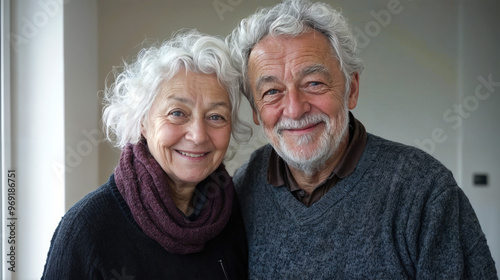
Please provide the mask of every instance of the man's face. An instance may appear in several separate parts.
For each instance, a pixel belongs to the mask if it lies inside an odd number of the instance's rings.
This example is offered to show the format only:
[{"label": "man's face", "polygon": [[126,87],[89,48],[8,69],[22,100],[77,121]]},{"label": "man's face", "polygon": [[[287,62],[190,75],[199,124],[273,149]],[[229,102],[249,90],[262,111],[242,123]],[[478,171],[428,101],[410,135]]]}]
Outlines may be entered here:
[{"label": "man's face", "polygon": [[[277,152],[288,164],[307,173],[312,173],[332,161],[332,156],[346,137],[348,124],[348,111],[356,106],[358,94],[358,75],[353,75],[349,92],[345,93],[345,80],[328,40],[325,36],[316,31],[310,31],[299,36],[293,37],[281,36],[277,37],[267,36],[255,45],[249,57],[248,69],[249,81],[254,99],[266,136]],[[259,125],[259,119],[254,111],[254,121]]]}]

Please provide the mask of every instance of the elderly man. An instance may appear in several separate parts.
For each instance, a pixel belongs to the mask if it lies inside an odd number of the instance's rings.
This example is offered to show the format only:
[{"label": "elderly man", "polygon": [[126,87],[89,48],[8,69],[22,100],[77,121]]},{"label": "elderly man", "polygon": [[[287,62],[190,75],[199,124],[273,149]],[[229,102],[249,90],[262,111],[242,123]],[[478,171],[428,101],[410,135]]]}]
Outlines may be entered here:
[{"label": "elderly man", "polygon": [[497,279],[495,265],[474,211],[449,170],[429,155],[415,148],[392,142],[366,132],[364,126],[348,111],[356,108],[359,92],[359,76],[363,69],[363,63],[356,55],[356,42],[344,18],[327,4],[293,0],[284,2],[269,9],[263,9],[243,20],[228,38],[237,64],[242,66],[242,87],[254,110],[253,116],[255,124],[261,124],[270,143],[254,152],[249,161],[235,173],[234,178],[243,211],[249,242],[250,279]]}]

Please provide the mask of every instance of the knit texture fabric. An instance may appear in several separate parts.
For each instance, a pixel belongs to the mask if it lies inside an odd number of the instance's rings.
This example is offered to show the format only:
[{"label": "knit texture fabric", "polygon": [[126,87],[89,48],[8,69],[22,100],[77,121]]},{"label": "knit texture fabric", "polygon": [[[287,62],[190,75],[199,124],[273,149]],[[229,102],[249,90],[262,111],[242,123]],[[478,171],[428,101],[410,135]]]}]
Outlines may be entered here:
[{"label": "knit texture fabric", "polygon": [[71,208],[62,219],[53,236],[42,278],[44,280],[71,280],[90,279],[94,280],[131,279],[167,279],[171,280],[200,279],[246,279],[248,259],[246,238],[239,205],[237,199],[232,203],[233,207],[230,219],[223,230],[212,239],[206,242],[203,251],[191,254],[175,254],[167,251],[158,243],[145,235],[134,219],[130,210],[117,188],[113,174],[108,182],[82,199]]},{"label": "knit texture fabric", "polygon": [[429,155],[415,148],[396,143],[368,134],[368,141],[364,152],[354,172],[336,185],[317,202],[308,208],[295,199],[285,186],[274,187],[268,184],[266,177],[271,146],[267,145],[254,152],[249,162],[237,171],[233,178],[241,205],[249,243],[249,278],[254,279],[497,279],[495,265],[476,216],[468,200],[456,183],[450,171]]},{"label": "knit texture fabric", "polygon": [[141,141],[134,145],[129,144],[123,149],[119,163],[115,170],[115,178],[118,189],[129,207],[137,224],[141,227],[145,234],[156,241],[171,253],[188,254],[203,250],[204,244],[218,234],[225,226],[230,216],[233,198],[233,187],[232,180],[222,164],[219,168],[201,183],[204,188],[194,194],[194,200],[200,194],[206,201],[200,214],[194,221],[190,221],[176,206],[171,196],[166,174],[148,150],[145,141]]}]

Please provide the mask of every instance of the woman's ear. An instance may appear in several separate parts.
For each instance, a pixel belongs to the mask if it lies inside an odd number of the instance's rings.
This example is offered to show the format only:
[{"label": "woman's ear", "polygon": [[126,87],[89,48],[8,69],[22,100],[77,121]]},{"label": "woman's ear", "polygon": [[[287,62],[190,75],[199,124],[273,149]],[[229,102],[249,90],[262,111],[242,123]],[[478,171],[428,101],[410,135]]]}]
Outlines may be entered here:
[{"label": "woman's ear", "polygon": [[146,139],[146,129],[144,124],[144,120],[141,124],[141,133],[142,137]]}]

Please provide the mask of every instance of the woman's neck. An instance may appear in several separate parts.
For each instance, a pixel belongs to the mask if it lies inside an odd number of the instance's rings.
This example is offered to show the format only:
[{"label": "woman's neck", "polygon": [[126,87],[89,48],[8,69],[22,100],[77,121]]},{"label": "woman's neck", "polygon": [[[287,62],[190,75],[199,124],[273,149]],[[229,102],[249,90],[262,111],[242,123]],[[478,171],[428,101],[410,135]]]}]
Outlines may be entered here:
[{"label": "woman's neck", "polygon": [[172,198],[177,208],[181,211],[187,216],[188,216],[193,212],[194,208],[192,202],[192,198],[197,184],[193,184],[177,185],[169,180],[170,190]]}]

